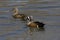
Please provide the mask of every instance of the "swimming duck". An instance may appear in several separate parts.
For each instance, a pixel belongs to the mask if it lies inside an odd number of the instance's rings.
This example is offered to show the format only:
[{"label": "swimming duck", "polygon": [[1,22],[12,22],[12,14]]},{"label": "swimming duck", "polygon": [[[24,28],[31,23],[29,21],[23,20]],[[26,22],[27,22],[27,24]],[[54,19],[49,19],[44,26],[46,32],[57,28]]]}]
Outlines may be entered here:
[{"label": "swimming duck", "polygon": [[12,9],[13,14],[14,13],[12,16],[14,17],[12,18],[18,19],[22,19],[23,21],[26,16],[25,14],[19,14],[18,10],[19,9],[15,7],[15,8]]},{"label": "swimming duck", "polygon": [[35,28],[39,30],[44,30],[44,26],[45,24],[41,22],[37,21],[34,21],[32,17],[33,16],[28,16],[27,19],[27,25],[31,30],[31,28]]}]

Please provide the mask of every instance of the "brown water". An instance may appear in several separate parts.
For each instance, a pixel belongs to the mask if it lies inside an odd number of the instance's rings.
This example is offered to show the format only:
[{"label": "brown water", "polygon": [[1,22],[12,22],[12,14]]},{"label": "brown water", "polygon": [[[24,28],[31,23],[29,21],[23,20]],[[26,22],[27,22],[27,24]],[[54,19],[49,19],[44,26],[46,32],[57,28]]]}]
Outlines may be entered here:
[{"label": "brown water", "polygon": [[[25,25],[26,23],[24,21],[13,19],[11,15],[14,14],[12,12],[8,12],[7,10],[11,10],[13,6],[11,4],[10,7],[1,7],[0,10],[0,40],[60,40],[60,10],[59,12],[60,8],[60,4],[59,6],[60,3],[58,2],[54,2],[56,3],[50,3],[46,4],[48,3],[44,4],[39,4],[41,3],[37,4],[31,4],[25,3],[27,4],[21,7],[18,7],[21,14],[22,13],[23,13],[27,15],[32,15],[34,18],[34,20],[42,22],[46,24],[44,27],[45,29],[45,31],[35,32],[34,31],[32,35],[31,36],[28,32],[28,30],[29,30],[27,26]],[[15,5],[17,4],[12,4]],[[19,3],[18,6],[20,5]],[[12,7],[11,8],[11,6],[12,6]],[[47,6],[48,6],[48,7],[47,8]],[[7,11],[7,12],[6,13],[6,11]]]}]

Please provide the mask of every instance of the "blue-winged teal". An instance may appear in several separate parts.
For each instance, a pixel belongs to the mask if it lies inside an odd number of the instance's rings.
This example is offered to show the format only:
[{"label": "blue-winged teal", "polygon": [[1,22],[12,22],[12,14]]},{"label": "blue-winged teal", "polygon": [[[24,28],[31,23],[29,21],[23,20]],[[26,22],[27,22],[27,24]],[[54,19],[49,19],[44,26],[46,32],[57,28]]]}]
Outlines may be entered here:
[{"label": "blue-winged teal", "polygon": [[27,19],[27,26],[31,28],[37,28],[38,30],[43,29],[44,29],[44,25],[46,24],[43,23],[38,21],[34,21],[31,16],[28,16]]}]

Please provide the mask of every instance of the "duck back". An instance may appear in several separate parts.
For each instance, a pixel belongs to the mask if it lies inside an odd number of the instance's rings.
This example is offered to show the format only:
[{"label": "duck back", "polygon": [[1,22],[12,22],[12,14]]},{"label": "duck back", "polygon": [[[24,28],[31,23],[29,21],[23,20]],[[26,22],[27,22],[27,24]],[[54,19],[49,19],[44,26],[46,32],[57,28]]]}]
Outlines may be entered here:
[{"label": "duck back", "polygon": [[24,18],[26,16],[23,14],[17,14],[12,16],[15,18]]},{"label": "duck back", "polygon": [[34,23],[35,23],[40,27],[45,27],[43,26],[46,25],[41,22],[35,21]]}]

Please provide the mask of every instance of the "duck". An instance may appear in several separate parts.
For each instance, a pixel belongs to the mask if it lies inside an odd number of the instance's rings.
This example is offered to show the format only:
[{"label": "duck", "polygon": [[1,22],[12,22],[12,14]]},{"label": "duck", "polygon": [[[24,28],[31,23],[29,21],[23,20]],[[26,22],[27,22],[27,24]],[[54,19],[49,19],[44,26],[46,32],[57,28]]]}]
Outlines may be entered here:
[{"label": "duck", "polygon": [[38,31],[43,30],[44,30],[44,25],[46,25],[42,22],[36,21],[33,20],[33,16],[29,16],[27,17],[27,21],[26,25],[31,29],[33,28],[34,30],[37,29]]},{"label": "duck", "polygon": [[14,13],[12,16],[14,19],[18,19],[25,20],[26,15],[24,14],[20,14],[17,7],[14,7],[12,10],[13,14]]}]

